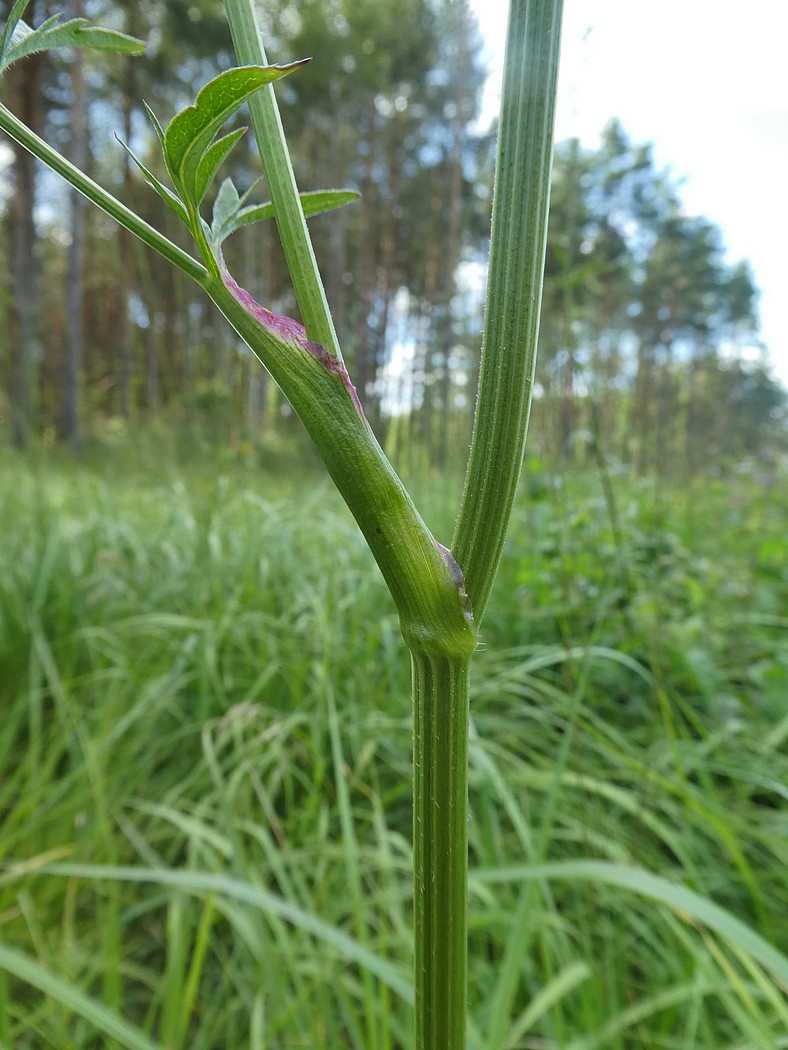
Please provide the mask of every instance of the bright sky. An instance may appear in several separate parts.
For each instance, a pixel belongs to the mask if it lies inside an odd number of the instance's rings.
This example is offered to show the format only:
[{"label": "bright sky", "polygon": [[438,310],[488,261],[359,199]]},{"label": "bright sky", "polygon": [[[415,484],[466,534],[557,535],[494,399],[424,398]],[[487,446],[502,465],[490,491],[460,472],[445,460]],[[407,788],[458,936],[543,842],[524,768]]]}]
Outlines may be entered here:
[{"label": "bright sky", "polygon": [[[656,164],[684,180],[681,192],[689,214],[703,214],[721,227],[731,260],[748,258],[761,292],[762,339],[769,349],[775,373],[788,385],[788,82],[786,48],[788,37],[788,1],[784,0],[666,0],[565,0],[556,139],[578,136],[586,145],[595,146],[604,123],[616,115],[635,143],[654,141]],[[472,0],[494,69],[486,106],[491,115],[497,106],[508,0]]]}]

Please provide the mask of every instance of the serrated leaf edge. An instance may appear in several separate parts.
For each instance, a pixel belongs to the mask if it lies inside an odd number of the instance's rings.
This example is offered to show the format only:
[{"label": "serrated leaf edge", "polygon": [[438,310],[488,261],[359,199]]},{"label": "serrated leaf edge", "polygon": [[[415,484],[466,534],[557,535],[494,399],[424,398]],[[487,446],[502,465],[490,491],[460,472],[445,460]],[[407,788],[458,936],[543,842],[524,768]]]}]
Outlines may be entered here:
[{"label": "serrated leaf edge", "polygon": [[[194,102],[174,115],[168,124],[164,133],[165,141],[164,148],[166,165],[175,185],[184,195],[188,190],[191,197],[191,189],[183,185],[184,168],[194,152],[202,146],[203,154],[223,125],[252,94],[275,80],[287,75],[310,60],[304,59],[284,65],[255,66],[251,65],[234,67],[225,71],[205,84],[198,93]],[[219,116],[208,121],[207,125],[187,142],[185,146],[178,146],[177,151],[173,140],[186,114],[191,113],[198,114],[206,102],[206,92],[211,92],[222,79],[239,73],[257,71],[278,74],[254,86],[233,101]],[[215,129],[203,146],[202,141],[215,124]]]},{"label": "serrated leaf edge", "polygon": [[[120,31],[94,25],[84,18],[74,18],[63,22],[61,13],[53,14],[33,30],[21,18],[29,0],[17,0],[5,25],[0,43],[0,72],[21,59],[45,50],[78,47],[100,50],[117,50],[127,53],[144,50],[145,42]],[[80,35],[88,38],[97,33],[107,37],[107,46],[90,39],[80,40]],[[113,39],[117,43],[132,44],[136,47],[112,48]],[[18,11],[19,17],[14,19],[14,10]]]},{"label": "serrated leaf edge", "polygon": [[2,35],[0,35],[0,69],[5,65],[5,54],[9,47],[17,25],[21,20],[22,16],[31,0],[16,0],[11,9],[3,29]]},{"label": "serrated leaf edge", "polygon": [[149,184],[187,226],[190,225],[186,208],[178,196],[161,182],[147,167],[123,140],[116,133],[115,137],[124,150],[143,174]]}]

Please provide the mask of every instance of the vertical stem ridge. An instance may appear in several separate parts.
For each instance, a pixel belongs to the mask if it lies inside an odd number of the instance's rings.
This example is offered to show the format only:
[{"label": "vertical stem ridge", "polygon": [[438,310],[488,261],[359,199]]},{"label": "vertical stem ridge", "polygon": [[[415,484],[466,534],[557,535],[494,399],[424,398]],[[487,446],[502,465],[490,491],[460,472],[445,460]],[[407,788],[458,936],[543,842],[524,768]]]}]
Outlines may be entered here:
[{"label": "vertical stem ridge", "polygon": [[[273,88],[270,84],[248,99],[248,108],[262,166],[274,210],[274,215],[302,320],[310,339],[324,346],[341,360],[341,351],[300,201],[294,173]],[[240,64],[268,65],[261,37],[254,5],[250,0],[225,0],[225,9],[237,58]]]},{"label": "vertical stem ridge", "polygon": [[477,625],[481,622],[500,560],[522,464],[531,400],[541,303],[553,145],[553,131],[562,8],[562,0],[511,0],[503,81],[484,333],[474,434],[452,551],[464,574]]},{"label": "vertical stem ridge", "polygon": [[429,657],[415,652],[412,657],[414,708],[414,883],[416,1050],[466,1050],[467,954],[467,825],[468,670],[469,658]]}]

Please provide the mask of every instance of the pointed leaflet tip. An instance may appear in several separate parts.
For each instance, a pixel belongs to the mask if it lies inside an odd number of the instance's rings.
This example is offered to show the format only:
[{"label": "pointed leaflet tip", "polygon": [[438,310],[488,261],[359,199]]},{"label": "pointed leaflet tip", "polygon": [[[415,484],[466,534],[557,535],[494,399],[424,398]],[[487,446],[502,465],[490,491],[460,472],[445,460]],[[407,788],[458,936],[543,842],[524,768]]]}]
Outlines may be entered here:
[{"label": "pointed leaflet tip", "polygon": [[305,63],[301,61],[287,65],[257,66],[240,66],[227,70],[206,84],[199,92],[194,103],[173,116],[164,134],[166,162],[177,188],[183,193],[192,193],[191,182],[200,159],[221,127],[249,96],[262,87],[288,74]]},{"label": "pointed leaflet tip", "polygon": [[159,140],[162,151],[163,153],[165,147],[164,130],[155,113],[145,100],[143,98],[142,103],[146,111],[148,117],[154,129]]}]

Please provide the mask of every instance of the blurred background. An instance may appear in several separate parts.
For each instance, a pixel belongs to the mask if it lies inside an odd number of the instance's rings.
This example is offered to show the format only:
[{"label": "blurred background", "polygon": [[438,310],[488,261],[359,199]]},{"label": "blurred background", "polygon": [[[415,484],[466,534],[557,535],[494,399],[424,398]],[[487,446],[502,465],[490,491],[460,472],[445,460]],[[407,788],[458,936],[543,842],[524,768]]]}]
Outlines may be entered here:
[{"label": "blurred background", "polygon": [[[360,535],[279,392],[197,288],[12,145],[0,145],[0,1050],[405,1049],[411,1045],[411,727],[408,663],[394,607]],[[784,310],[784,37],[777,3],[738,4],[568,0],[542,329],[528,450],[504,559],[473,664],[470,753],[470,1045],[485,1050],[772,1050],[787,1046],[788,531],[786,352]],[[342,346],[373,425],[436,536],[449,543],[468,449],[480,348],[504,11],[491,0],[474,12],[465,0],[268,0],[259,6],[270,60],[314,59],[276,88],[301,190],[354,187],[362,199],[310,223]],[[14,66],[1,88],[5,104],[92,176],[186,248],[184,229],[126,160],[117,133],[161,176],[164,168],[141,99],[165,122],[234,58],[219,1],[72,2],[67,9],[148,39],[142,58],[53,53]],[[297,311],[271,223],[238,232],[224,246],[231,273],[267,308]],[[260,169],[247,135],[230,168],[242,190],[254,184]],[[127,1020],[123,1038],[107,1029],[96,1003]],[[58,5],[33,0],[27,18],[37,25]]]},{"label": "blurred background", "polygon": [[[362,192],[359,203],[310,222],[343,350],[376,430],[397,464],[461,465],[469,438],[480,346],[495,139],[494,104],[501,49],[494,36],[484,39],[470,5],[406,0],[405,6],[359,2],[266,4],[261,11],[272,61],[314,55],[311,66],[284,82],[278,92],[301,189],[352,187]],[[681,179],[611,112],[595,141],[590,133],[609,99],[584,101],[577,79],[606,29],[590,21],[578,39],[582,19],[571,5],[559,127],[576,127],[580,137],[559,141],[556,153],[532,450],[551,461],[581,464],[597,448],[633,470],[688,475],[732,466],[749,457],[772,463],[786,448],[786,397],[761,336],[759,290],[751,265],[727,252],[725,229],[684,204]],[[2,420],[6,438],[19,448],[33,442],[80,444],[155,426],[231,445],[263,442],[296,429],[277,391],[199,291],[10,143],[0,152],[5,270],[0,301]],[[140,102],[144,98],[165,123],[214,74],[234,61],[220,3],[172,2],[145,5],[87,3],[72,7],[148,39],[142,59],[49,53],[14,67],[4,88],[12,108],[36,130],[173,239],[184,242],[184,231],[134,169],[113,136],[120,135],[161,175],[163,162]],[[273,223],[237,233],[225,250],[231,270],[260,302],[281,313],[297,313]],[[235,155],[233,175],[244,190],[259,176],[250,136]],[[40,0],[30,8],[35,21],[50,13]],[[623,108],[631,106],[625,81],[619,89]]]}]

